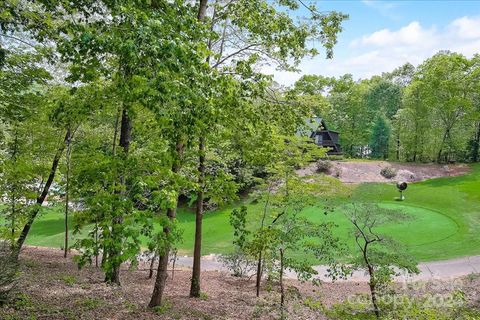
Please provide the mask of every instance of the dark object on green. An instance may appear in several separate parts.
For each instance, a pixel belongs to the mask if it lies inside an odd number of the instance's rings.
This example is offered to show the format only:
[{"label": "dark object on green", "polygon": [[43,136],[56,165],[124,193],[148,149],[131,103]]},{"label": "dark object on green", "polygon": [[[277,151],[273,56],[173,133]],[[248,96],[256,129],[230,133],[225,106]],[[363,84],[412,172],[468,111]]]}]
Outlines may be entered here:
[{"label": "dark object on green", "polygon": [[397,188],[401,191],[402,191],[406,190],[408,186],[406,182],[398,182],[397,184]]},{"label": "dark object on green", "polygon": [[6,50],[0,47],[0,68],[2,67],[5,61],[6,57]]},{"label": "dark object on green", "polygon": [[403,191],[407,189],[408,186],[406,182],[397,182],[397,185],[396,185],[400,193],[400,197],[399,200],[402,201],[406,198],[403,195]]}]

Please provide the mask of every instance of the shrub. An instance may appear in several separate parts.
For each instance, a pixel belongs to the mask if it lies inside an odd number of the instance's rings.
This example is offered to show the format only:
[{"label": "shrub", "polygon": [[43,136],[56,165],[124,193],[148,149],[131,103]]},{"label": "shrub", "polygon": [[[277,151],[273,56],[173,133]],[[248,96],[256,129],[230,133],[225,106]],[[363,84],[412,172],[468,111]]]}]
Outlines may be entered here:
[{"label": "shrub", "polygon": [[334,175],[336,178],[340,178],[342,174],[342,169],[340,167],[336,167],[334,171]]},{"label": "shrub", "polygon": [[317,172],[323,173],[327,173],[331,170],[332,166],[332,162],[329,160],[318,160],[316,164],[317,166]]},{"label": "shrub", "polygon": [[389,166],[381,169],[380,174],[384,177],[388,179],[390,179],[394,178],[397,174],[397,170],[394,168]]},{"label": "shrub", "polygon": [[343,155],[331,155],[327,157],[329,158],[328,159],[332,161],[339,161],[344,159]]},{"label": "shrub", "polygon": [[245,277],[252,273],[256,268],[256,260],[250,256],[238,249],[237,249],[232,253],[230,253],[220,256],[220,260],[235,277]]}]

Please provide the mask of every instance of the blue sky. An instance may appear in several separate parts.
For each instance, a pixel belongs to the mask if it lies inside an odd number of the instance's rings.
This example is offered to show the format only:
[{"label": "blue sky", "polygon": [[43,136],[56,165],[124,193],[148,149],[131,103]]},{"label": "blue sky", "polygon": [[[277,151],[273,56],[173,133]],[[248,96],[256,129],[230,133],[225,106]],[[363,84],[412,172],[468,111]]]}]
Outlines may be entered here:
[{"label": "blue sky", "polygon": [[305,3],[315,3],[319,11],[328,11],[335,10],[349,14],[350,18],[344,24],[344,30],[339,36],[338,43],[334,51],[334,58],[326,61],[324,52],[312,59],[305,59],[300,66],[301,73],[287,73],[270,70],[275,76],[275,80],[284,85],[290,85],[303,74],[320,74],[328,76],[337,76],[347,73],[353,74],[354,78],[366,78],[389,71],[407,62],[417,65],[440,50],[449,50],[461,53],[469,57],[476,53],[480,53],[480,0],[460,1],[381,1],[367,0],[349,1],[345,0],[327,1],[320,1],[304,0]]}]

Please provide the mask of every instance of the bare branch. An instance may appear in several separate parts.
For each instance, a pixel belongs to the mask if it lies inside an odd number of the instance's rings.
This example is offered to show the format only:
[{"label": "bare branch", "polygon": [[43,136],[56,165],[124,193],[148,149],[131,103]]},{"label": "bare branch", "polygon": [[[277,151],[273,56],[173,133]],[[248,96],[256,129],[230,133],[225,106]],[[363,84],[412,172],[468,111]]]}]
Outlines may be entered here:
[{"label": "bare branch", "polygon": [[239,54],[256,46],[257,46],[261,45],[257,43],[253,43],[230,54],[225,57],[216,63],[214,64],[212,68],[216,68],[223,63],[229,59]]},{"label": "bare branch", "polygon": [[22,43],[29,46],[33,48],[36,48],[36,46],[22,39],[15,36],[3,34],[0,34],[1,37],[4,37],[12,39]]}]

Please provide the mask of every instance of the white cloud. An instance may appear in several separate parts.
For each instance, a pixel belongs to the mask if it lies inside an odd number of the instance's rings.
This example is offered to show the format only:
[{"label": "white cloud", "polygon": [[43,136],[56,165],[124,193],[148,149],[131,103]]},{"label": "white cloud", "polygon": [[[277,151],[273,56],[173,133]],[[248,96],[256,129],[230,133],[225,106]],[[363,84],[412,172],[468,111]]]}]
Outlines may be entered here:
[{"label": "white cloud", "polygon": [[326,60],[321,56],[302,62],[300,68],[302,72],[298,74],[283,72],[275,72],[275,79],[280,83],[286,85],[292,84],[303,74],[321,74],[327,76],[339,76],[346,73],[351,73],[356,78],[366,78],[389,71],[408,62],[417,65],[441,50],[448,50],[464,54],[469,57],[476,53],[480,53],[480,17],[469,17],[465,16],[454,20],[444,26],[422,26],[420,22],[414,21],[396,30],[382,29],[362,36],[352,41],[347,48],[348,52],[336,52],[337,56],[331,60]]},{"label": "white cloud", "polygon": [[464,39],[475,39],[480,38],[480,17],[473,18],[467,17],[463,17],[453,21],[449,26],[451,31],[455,34]]},{"label": "white cloud", "polygon": [[362,38],[354,40],[351,45],[354,46],[368,45],[377,46],[406,45],[424,45],[432,40],[435,35],[435,28],[425,29],[421,26],[419,22],[415,21],[396,31],[392,31],[388,29],[382,29],[371,34],[365,35]]}]

